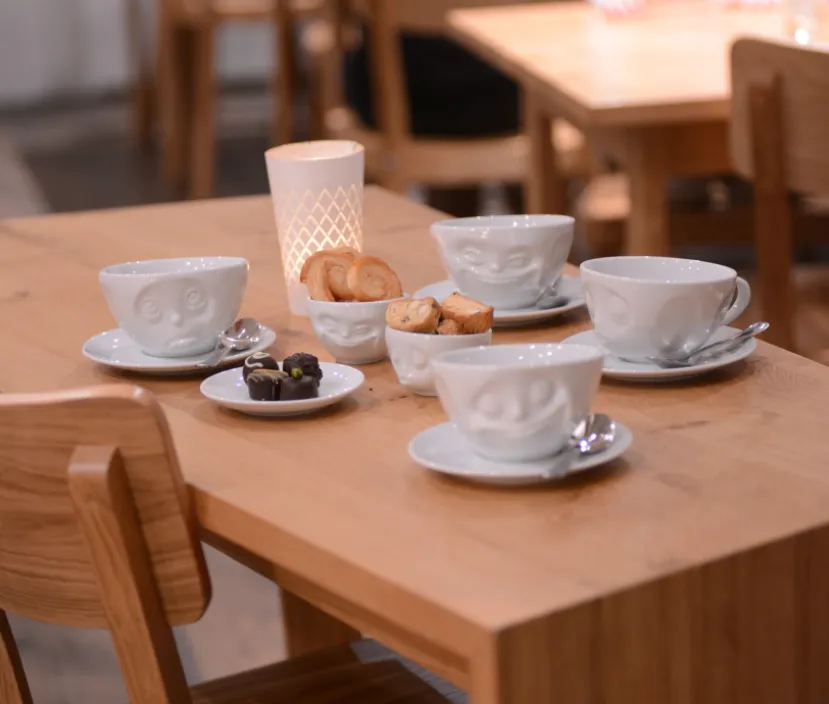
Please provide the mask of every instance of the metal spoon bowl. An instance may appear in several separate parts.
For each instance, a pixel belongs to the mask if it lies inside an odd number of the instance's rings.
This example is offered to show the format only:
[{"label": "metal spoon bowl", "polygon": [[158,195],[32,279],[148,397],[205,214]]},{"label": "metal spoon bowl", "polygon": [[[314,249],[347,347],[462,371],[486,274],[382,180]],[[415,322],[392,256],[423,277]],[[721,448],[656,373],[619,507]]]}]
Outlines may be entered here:
[{"label": "metal spoon bowl", "polygon": [[566,475],[575,461],[580,457],[597,454],[609,448],[614,442],[616,435],[616,426],[614,421],[605,414],[598,413],[588,415],[582,422],[577,425],[570,438],[567,448],[562,451],[558,459],[554,464],[543,476],[548,477],[561,477]]},{"label": "metal spoon bowl", "polygon": [[247,317],[239,319],[217,337],[217,346],[209,357],[196,365],[199,368],[211,368],[219,365],[231,351],[244,351],[256,345],[261,340],[262,325],[255,319]]}]

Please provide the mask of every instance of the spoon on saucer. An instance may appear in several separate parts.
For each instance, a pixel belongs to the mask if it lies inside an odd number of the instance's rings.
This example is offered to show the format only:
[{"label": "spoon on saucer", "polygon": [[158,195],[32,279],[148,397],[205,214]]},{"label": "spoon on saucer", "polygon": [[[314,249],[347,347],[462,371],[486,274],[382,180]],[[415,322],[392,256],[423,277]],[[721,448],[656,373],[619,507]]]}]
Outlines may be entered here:
[{"label": "spoon on saucer", "polygon": [[254,318],[240,318],[218,336],[217,347],[209,357],[196,365],[199,368],[211,368],[219,365],[226,356],[232,351],[243,351],[251,348],[259,342],[262,328],[259,322]]},{"label": "spoon on saucer", "polygon": [[550,469],[543,473],[545,477],[559,477],[567,474],[571,466],[579,457],[597,454],[607,449],[612,445],[616,435],[616,426],[614,421],[605,414],[598,413],[589,415],[577,425],[570,438],[567,447],[560,453],[559,458]]},{"label": "spoon on saucer", "polygon": [[676,359],[662,359],[648,356],[647,360],[652,363],[664,368],[672,368],[693,366],[700,361],[702,357],[708,356],[713,352],[720,351],[724,352],[734,350],[749,339],[766,331],[771,325],[767,322],[755,322],[748,326],[737,334],[723,340],[712,343],[696,350],[690,354]]}]

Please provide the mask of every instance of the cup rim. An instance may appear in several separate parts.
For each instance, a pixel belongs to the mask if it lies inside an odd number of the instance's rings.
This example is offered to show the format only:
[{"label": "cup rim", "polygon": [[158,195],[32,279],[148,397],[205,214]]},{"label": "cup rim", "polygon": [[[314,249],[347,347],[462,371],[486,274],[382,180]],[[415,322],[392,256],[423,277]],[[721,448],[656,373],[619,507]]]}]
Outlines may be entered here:
[{"label": "cup rim", "polygon": [[438,221],[431,225],[431,230],[434,234],[439,231],[448,232],[467,232],[477,229],[485,228],[498,231],[511,232],[527,230],[537,228],[557,227],[575,224],[575,218],[571,216],[562,214],[518,214],[514,215],[485,215],[457,218],[450,218]]},{"label": "cup rim", "polygon": [[442,335],[434,333],[426,333],[400,330],[387,326],[387,331],[393,334],[403,336],[412,336],[424,338],[431,338],[453,340],[460,338],[472,340],[484,336],[492,334],[492,328],[482,332],[453,335]]},{"label": "cup rim", "polygon": [[[333,161],[350,157],[364,152],[365,148],[362,144],[354,140],[342,139],[324,139],[322,140],[309,140],[285,144],[270,148],[265,153],[266,158],[291,163],[299,163]],[[348,146],[350,150],[334,154],[304,155],[304,152],[310,151],[309,145],[318,145],[324,148],[337,146],[344,148]]]},{"label": "cup rim", "polygon": [[[691,285],[717,283],[727,281],[738,276],[736,270],[721,264],[696,259],[676,257],[641,255],[643,256],[618,256],[594,258],[581,263],[579,270],[597,276],[639,283],[652,284]],[[610,273],[596,269],[597,262],[618,261],[644,260],[674,262],[683,262],[697,264],[710,268],[711,273],[692,281],[673,280],[668,278],[655,278],[636,276],[618,273]]]},{"label": "cup rim", "polygon": [[[224,256],[209,256],[207,257],[186,257],[162,258],[130,261],[106,266],[99,271],[100,276],[125,278],[160,277],[180,276],[184,274],[189,274],[237,268],[241,266],[247,268],[249,264],[248,260],[242,257]],[[138,268],[150,267],[163,263],[175,265],[189,263],[197,260],[209,265],[200,268],[183,268],[176,270],[134,271]]]},{"label": "cup rim", "polygon": [[[605,354],[602,349],[595,346],[575,343],[517,343],[513,344],[480,346],[442,352],[431,360],[436,367],[451,368],[472,368],[482,370],[510,370],[557,367],[563,367],[598,361],[603,362]],[[494,361],[484,361],[468,358],[490,354],[496,354],[500,351],[525,349],[529,348],[545,348],[551,351],[570,353],[571,359],[534,359],[529,363]]]},{"label": "cup rim", "polygon": [[320,301],[307,297],[307,304],[310,306],[317,306],[321,307],[336,306],[340,308],[348,307],[353,309],[362,306],[377,306],[383,304],[387,305],[392,302],[409,298],[408,294],[404,293],[404,295],[400,297],[388,299],[384,299],[379,301]]}]

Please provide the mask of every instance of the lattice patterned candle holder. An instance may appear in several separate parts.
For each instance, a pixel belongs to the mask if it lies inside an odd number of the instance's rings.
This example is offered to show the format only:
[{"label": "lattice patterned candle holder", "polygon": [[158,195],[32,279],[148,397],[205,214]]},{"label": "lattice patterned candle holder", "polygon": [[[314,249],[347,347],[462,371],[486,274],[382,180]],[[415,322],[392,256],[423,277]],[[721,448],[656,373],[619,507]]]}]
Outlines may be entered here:
[{"label": "lattice patterned candle holder", "polygon": [[268,150],[265,156],[280,245],[284,276],[291,313],[306,316],[307,288],[298,280],[302,266],[308,256],[321,249],[348,246],[362,252],[362,211],[365,155],[363,146],[356,142],[344,140],[322,140],[282,145]]}]

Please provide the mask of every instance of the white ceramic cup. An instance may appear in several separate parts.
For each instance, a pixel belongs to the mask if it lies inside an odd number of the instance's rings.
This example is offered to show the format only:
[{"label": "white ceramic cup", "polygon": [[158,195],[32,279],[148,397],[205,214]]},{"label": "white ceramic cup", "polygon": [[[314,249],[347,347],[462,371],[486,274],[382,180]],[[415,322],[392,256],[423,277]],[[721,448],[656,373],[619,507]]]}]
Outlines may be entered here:
[{"label": "white ceramic cup", "polygon": [[581,276],[585,290],[586,301],[596,336],[609,353],[634,361],[641,361],[649,357],[668,359],[683,357],[704,345],[721,326],[730,323],[744,311],[750,301],[750,287],[733,269],[717,264],[695,260],[666,257],[631,256],[594,259],[581,263]]},{"label": "white ceramic cup", "polygon": [[588,413],[600,382],[604,356],[601,350],[593,346],[549,343],[500,345],[447,352],[433,358],[432,363],[438,396],[445,411],[468,440],[476,454],[497,461],[533,461],[552,456],[563,449],[576,426]]},{"label": "white ceramic cup", "polygon": [[380,361],[386,358],[388,353],[385,335],[386,322],[385,315],[390,300],[374,302],[335,302],[317,301],[309,299],[307,303],[307,309],[314,332],[325,349],[334,356],[337,362],[348,364],[366,364]]},{"label": "white ceramic cup", "polygon": [[234,322],[242,304],[248,276],[248,263],[246,259],[235,257],[194,257],[138,261],[108,266],[99,272],[99,282],[108,305],[119,326],[133,339],[145,354],[160,357],[183,357],[204,353],[214,348],[218,335]]},{"label": "white ceramic cup", "polygon": [[409,388],[416,394],[426,396],[437,396],[431,364],[432,358],[441,353],[455,350],[490,345],[492,336],[491,329],[483,333],[451,335],[428,334],[402,331],[387,327],[385,332],[389,356],[400,384]]},{"label": "white ceramic cup", "polygon": [[441,221],[432,225],[431,231],[438,244],[444,265],[452,280],[464,294],[499,309],[518,309],[532,306],[556,284],[569,254],[573,240],[574,221],[572,217],[561,215],[504,215],[461,218]]}]

